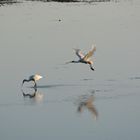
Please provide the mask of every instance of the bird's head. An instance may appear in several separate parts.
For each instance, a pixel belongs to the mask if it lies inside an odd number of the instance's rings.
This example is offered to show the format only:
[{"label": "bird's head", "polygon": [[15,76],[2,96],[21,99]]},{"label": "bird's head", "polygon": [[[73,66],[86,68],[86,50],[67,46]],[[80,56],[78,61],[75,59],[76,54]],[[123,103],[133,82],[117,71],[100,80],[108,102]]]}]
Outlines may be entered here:
[{"label": "bird's head", "polygon": [[34,77],[35,82],[36,81],[41,79],[42,77],[43,79],[43,76],[36,74]]},{"label": "bird's head", "polygon": [[39,79],[43,78],[43,76],[39,75],[38,76]]}]

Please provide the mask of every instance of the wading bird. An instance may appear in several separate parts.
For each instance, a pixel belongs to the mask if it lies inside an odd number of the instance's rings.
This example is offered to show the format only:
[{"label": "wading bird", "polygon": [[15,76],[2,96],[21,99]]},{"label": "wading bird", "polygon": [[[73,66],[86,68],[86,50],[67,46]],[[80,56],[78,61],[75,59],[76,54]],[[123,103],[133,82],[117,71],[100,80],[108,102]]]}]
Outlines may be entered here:
[{"label": "wading bird", "polygon": [[24,83],[24,82],[28,82],[33,81],[34,83],[34,88],[38,88],[37,87],[36,81],[42,79],[40,78],[44,78],[43,77],[37,74],[31,76],[27,79],[24,79],[22,83],[22,87]]},{"label": "wading bird", "polygon": [[68,62],[65,64],[72,63],[80,63],[89,64],[90,68],[90,69],[94,71],[94,69],[92,65],[93,65],[93,61],[90,59],[92,55],[93,55],[96,50],[96,47],[93,45],[91,50],[85,55],[82,53],[80,49],[74,49],[76,54],[79,58],[79,60],[75,61],[75,60]]}]

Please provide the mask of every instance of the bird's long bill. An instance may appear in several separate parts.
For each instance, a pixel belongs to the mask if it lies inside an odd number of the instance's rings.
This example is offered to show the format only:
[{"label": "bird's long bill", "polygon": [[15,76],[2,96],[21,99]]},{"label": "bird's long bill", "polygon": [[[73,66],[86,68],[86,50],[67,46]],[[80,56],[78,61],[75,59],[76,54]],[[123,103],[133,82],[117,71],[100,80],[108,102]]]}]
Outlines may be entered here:
[{"label": "bird's long bill", "polygon": [[72,63],[72,61],[69,61],[64,64],[67,64]]},{"label": "bird's long bill", "polygon": [[44,77],[42,76],[40,76],[40,79]]}]

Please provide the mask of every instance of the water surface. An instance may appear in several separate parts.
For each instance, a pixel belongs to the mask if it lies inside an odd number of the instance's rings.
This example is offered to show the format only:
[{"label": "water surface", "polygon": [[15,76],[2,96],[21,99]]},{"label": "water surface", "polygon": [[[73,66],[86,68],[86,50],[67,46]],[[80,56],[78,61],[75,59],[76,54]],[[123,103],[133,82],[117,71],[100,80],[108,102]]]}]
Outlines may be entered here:
[{"label": "water surface", "polygon": [[[139,41],[140,31],[140,19],[139,15],[140,9],[140,4],[138,0],[113,2],[101,3],[58,3],[26,2],[10,5],[0,7],[0,63],[1,67],[0,78],[0,90],[0,138],[3,140],[19,140],[31,139],[35,140],[42,139],[52,139],[83,140],[87,139],[104,140],[136,140],[140,138],[139,130],[140,128],[139,94],[140,88],[140,67],[139,63],[140,57],[140,45]],[[90,48],[93,43],[96,44],[97,50],[94,57],[95,63],[94,62],[95,72],[91,71],[87,65],[81,64],[73,64],[65,65],[65,62],[77,59],[72,49],[77,47],[86,53]],[[23,79],[35,73],[45,76],[39,81],[37,90],[33,89],[31,83],[24,86],[23,90],[21,90],[21,84]],[[23,94],[37,95],[35,96],[23,96]]]}]

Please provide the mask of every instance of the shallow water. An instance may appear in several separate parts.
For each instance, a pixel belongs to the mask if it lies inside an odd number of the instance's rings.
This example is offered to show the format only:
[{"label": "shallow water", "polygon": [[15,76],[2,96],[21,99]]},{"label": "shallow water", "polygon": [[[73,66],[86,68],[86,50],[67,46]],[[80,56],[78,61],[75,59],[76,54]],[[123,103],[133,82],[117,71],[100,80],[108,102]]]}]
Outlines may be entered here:
[{"label": "shallow water", "polygon": [[[139,41],[140,31],[140,19],[139,15],[140,9],[140,2],[137,0],[127,0],[118,2],[96,3],[89,4],[85,3],[58,3],[26,2],[10,5],[0,7],[0,62],[1,68],[0,77],[0,138],[4,140],[12,140],[21,139],[19,140],[31,139],[35,140],[42,139],[67,139],[82,140],[91,138],[97,140],[136,140],[140,138],[139,130],[140,128],[140,113],[139,108],[140,104],[139,100],[140,96],[140,67],[139,63],[140,57],[140,45]],[[71,64],[67,65],[64,63],[77,58],[72,49],[79,48],[84,52],[88,51],[93,43],[96,44],[97,50],[94,57],[94,64],[95,72],[91,71],[87,65],[81,64]],[[26,83],[21,90],[21,84],[23,79],[35,73],[45,77],[36,83],[39,85],[36,91],[32,88],[32,83]],[[26,94],[34,95],[34,92],[36,96],[22,96]]]}]

